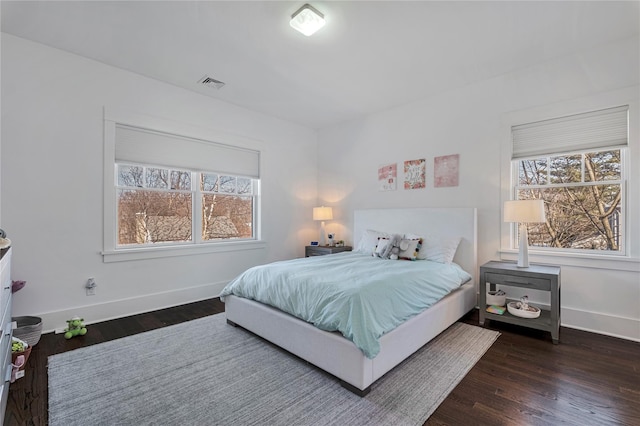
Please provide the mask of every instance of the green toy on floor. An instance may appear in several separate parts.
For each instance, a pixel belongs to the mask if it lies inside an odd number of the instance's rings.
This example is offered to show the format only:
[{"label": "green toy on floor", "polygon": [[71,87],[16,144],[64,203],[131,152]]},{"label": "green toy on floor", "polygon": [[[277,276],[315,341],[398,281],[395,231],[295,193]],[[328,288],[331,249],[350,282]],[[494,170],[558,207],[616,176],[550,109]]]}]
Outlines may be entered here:
[{"label": "green toy on floor", "polygon": [[71,339],[72,337],[80,335],[81,337],[87,333],[87,328],[85,327],[83,321],[85,320],[78,317],[75,317],[67,321],[68,325],[65,331],[64,337],[67,339]]}]

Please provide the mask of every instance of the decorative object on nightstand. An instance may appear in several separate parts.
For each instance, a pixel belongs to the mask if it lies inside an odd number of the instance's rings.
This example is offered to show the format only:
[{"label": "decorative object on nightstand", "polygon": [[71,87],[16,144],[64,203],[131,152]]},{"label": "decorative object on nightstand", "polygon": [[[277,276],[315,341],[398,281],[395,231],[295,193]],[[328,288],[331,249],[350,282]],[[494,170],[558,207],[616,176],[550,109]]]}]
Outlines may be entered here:
[{"label": "decorative object on nightstand", "polygon": [[326,246],[325,220],[332,220],[333,218],[332,208],[330,207],[320,206],[322,207],[313,207],[313,221],[321,221],[321,227],[319,241],[320,246]]},{"label": "decorative object on nightstand", "polygon": [[503,306],[491,305],[486,308],[486,312],[493,313],[493,314],[502,315],[506,310],[507,309]]},{"label": "decorative object on nightstand", "polygon": [[545,222],[546,219],[545,215],[544,204],[542,200],[515,200],[511,201],[506,201],[504,205],[504,222],[510,222],[519,223],[519,253],[517,266],[521,268],[529,268],[528,251],[528,238],[527,223],[538,223]]},{"label": "decorative object on nightstand", "polygon": [[510,302],[507,306],[508,312],[516,316],[523,318],[539,318],[541,310],[534,306],[528,304],[528,296],[523,296],[520,300],[520,302]]},{"label": "decorative object on nightstand", "polygon": [[486,301],[487,305],[503,306],[503,308],[506,304],[506,294],[503,290],[500,290],[496,291],[489,291],[487,292]]},{"label": "decorative object on nightstand", "polygon": [[[482,327],[486,319],[523,326],[550,332],[554,345],[559,342],[561,294],[561,270],[559,266],[539,265],[532,265],[525,269],[518,267],[515,262],[490,261],[480,267],[479,299],[479,322]],[[523,300],[516,302],[512,301],[507,304],[507,311],[502,314],[493,313],[486,309],[487,301],[487,284],[489,284],[489,291],[496,291],[496,285],[550,292],[550,302],[549,311],[533,307],[538,310],[537,317],[523,317],[517,314],[528,314],[514,306],[519,311],[513,314],[511,304],[522,304]],[[526,298],[524,302],[531,307]]]},{"label": "decorative object on nightstand", "polygon": [[334,246],[305,246],[305,257],[315,256],[319,256],[338,253],[352,250],[352,246],[344,246],[340,247]]}]

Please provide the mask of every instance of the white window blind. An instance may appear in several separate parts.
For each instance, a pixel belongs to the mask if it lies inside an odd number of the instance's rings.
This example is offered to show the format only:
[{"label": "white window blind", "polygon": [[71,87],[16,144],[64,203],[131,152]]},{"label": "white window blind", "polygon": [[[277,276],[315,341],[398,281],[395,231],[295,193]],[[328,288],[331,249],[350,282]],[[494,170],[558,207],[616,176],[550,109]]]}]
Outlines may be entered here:
[{"label": "white window blind", "polygon": [[571,152],[584,150],[626,146],[628,142],[628,106],[618,107],[525,124],[513,126],[512,131],[513,146],[512,159],[531,157],[542,155]]},{"label": "white window blind", "polygon": [[117,162],[130,162],[183,168],[192,170],[216,172],[255,178],[259,178],[260,152],[228,145],[139,128],[117,124],[115,130],[115,158]]}]

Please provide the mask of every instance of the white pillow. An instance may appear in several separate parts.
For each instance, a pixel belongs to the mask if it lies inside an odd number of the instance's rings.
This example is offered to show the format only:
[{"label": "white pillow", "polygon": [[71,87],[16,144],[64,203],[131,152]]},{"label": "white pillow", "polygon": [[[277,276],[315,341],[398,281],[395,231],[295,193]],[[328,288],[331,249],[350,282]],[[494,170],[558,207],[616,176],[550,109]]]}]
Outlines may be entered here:
[{"label": "white pillow", "polygon": [[[461,239],[460,237],[443,238],[441,237],[425,236],[423,240],[421,249],[418,253],[418,259],[435,261],[436,262],[449,264],[452,263]],[[418,238],[415,234],[405,234],[405,238]]]},{"label": "white pillow", "polygon": [[388,256],[387,252],[390,251],[390,240],[387,238],[380,238],[375,249],[373,254],[378,257],[385,258]]},{"label": "white pillow", "polygon": [[388,238],[389,234],[383,232],[367,229],[363,234],[357,246],[355,251],[364,253],[370,255],[374,253],[377,245],[379,238]]}]

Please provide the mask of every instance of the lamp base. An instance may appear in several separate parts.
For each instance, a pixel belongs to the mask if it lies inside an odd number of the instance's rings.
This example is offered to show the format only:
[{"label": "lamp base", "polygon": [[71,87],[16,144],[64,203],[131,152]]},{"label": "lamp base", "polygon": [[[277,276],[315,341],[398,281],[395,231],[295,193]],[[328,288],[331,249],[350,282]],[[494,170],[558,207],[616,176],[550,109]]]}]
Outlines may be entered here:
[{"label": "lamp base", "polygon": [[519,252],[517,264],[517,268],[529,268],[528,251],[528,233],[526,224],[520,222],[519,229]]},{"label": "lamp base", "polygon": [[321,227],[319,239],[319,245],[322,246],[326,246],[326,239],[325,226],[325,222],[323,221],[321,221]]}]

